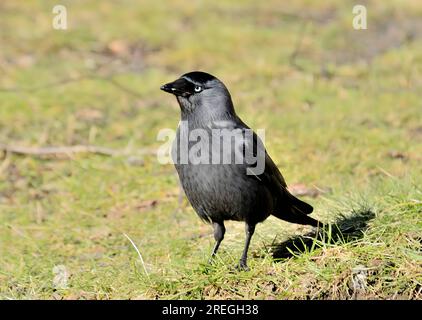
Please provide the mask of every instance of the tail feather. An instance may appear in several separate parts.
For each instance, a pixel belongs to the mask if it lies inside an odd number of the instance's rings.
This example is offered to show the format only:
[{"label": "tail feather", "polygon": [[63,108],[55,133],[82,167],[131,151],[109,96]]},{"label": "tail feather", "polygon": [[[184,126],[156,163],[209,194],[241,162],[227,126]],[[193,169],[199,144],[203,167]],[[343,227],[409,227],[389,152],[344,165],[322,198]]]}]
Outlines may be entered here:
[{"label": "tail feather", "polygon": [[300,211],[303,214],[308,215],[313,212],[313,207],[307,203],[297,198],[290,193],[289,192],[285,192],[287,193],[287,202],[290,203],[291,206],[295,208],[296,211]]},{"label": "tail feather", "polygon": [[313,211],[313,207],[307,203],[300,200],[285,190],[283,199],[280,202],[277,209],[271,214],[283,220],[294,223],[305,225],[318,226],[322,226],[321,222],[308,216]]}]

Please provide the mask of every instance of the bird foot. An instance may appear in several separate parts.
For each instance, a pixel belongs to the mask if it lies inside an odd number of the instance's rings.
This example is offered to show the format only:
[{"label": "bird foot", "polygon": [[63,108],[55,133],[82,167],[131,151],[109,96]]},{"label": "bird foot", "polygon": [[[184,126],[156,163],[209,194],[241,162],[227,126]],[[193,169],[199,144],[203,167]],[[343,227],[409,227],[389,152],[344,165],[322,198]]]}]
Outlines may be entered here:
[{"label": "bird foot", "polygon": [[246,263],[246,261],[244,261],[240,260],[239,264],[236,265],[236,269],[240,271],[248,271],[250,270]]}]

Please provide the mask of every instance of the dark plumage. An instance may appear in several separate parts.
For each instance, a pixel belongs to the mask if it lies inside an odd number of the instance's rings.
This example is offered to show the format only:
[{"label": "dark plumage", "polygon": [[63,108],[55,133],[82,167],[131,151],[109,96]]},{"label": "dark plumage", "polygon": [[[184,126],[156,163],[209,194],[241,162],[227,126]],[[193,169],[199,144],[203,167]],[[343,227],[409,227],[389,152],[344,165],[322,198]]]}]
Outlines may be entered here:
[{"label": "dark plumage", "polygon": [[[246,228],[246,243],[239,265],[243,269],[247,269],[247,255],[249,244],[257,223],[264,221],[271,214],[288,222],[317,226],[319,222],[308,216],[313,210],[312,206],[298,199],[289,193],[284,179],[276,166],[265,150],[257,135],[253,133],[252,143],[254,148],[254,156],[260,150],[265,158],[265,170],[257,174],[247,174],[247,168],[252,168],[256,163],[249,164],[241,163],[216,164],[192,163],[190,158],[187,163],[182,161],[181,143],[186,140],[183,135],[197,129],[201,129],[211,137],[213,129],[224,129],[243,133],[251,129],[236,115],[230,94],[222,82],[210,74],[196,71],[185,74],[173,82],[163,85],[161,89],[175,95],[181,108],[181,123],[187,123],[186,131],[179,125],[173,149],[173,159],[182,185],[188,199],[200,218],[213,224],[216,243],[212,255],[216,253],[225,233],[224,220],[244,221]],[[220,154],[220,159],[224,158],[224,153],[231,153],[233,159],[238,145],[234,145],[227,150],[222,150],[213,147],[210,141],[199,139],[188,142],[189,150],[199,146],[205,148],[200,151],[209,149],[207,156],[211,159],[211,153]],[[243,139],[241,147],[243,154],[249,145],[248,139]]]}]

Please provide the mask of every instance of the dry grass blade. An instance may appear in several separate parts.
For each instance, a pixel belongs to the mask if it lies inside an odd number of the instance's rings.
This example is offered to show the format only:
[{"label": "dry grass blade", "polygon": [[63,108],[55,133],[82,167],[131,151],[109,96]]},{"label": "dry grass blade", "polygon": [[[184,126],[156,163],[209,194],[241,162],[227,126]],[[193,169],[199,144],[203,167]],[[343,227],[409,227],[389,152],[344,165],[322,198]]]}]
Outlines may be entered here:
[{"label": "dry grass blade", "polygon": [[135,244],[132,240],[127,234],[123,233],[123,234],[130,242],[135,249],[139,257],[145,273],[149,278],[149,274],[145,266],[145,264],[142,256],[139,250]]}]

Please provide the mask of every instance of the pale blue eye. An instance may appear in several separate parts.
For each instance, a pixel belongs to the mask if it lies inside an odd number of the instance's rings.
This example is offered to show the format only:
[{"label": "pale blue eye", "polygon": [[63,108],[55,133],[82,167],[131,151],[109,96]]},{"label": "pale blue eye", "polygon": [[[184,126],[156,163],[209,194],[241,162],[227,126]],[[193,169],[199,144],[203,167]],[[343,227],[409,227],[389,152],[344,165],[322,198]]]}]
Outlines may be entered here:
[{"label": "pale blue eye", "polygon": [[201,86],[195,86],[194,90],[196,91],[194,92],[199,92],[203,89],[202,88]]}]

